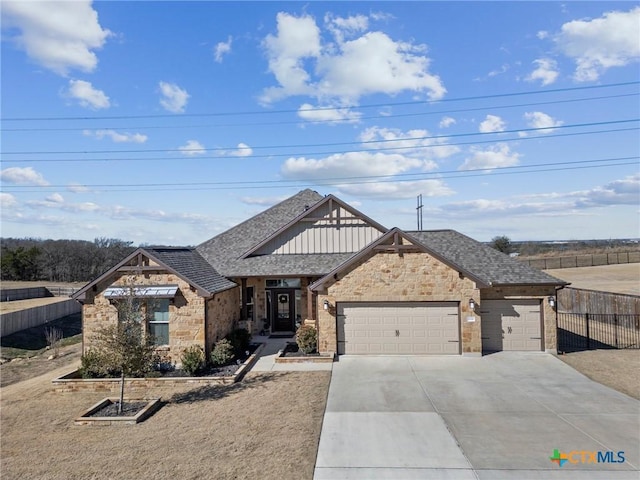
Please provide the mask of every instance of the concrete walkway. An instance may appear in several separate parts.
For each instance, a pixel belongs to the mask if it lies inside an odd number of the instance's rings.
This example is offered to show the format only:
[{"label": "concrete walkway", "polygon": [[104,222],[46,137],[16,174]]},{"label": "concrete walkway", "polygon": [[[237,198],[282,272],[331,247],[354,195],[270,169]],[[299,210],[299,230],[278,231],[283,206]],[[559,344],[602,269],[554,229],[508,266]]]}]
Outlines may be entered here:
[{"label": "concrete walkway", "polygon": [[260,357],[250,371],[258,372],[271,371],[331,371],[333,363],[315,363],[311,362],[293,363],[276,363],[275,360],[281,350],[283,350],[287,342],[292,342],[294,339],[282,339],[259,336],[254,336],[252,341],[266,344],[260,355]]},{"label": "concrete walkway", "polygon": [[[640,460],[640,402],[588,379],[549,354],[504,352],[479,358],[457,357],[342,357],[334,366],[315,469],[314,479],[514,479],[587,479],[638,480]],[[575,454],[561,467],[549,460],[555,449],[567,454],[574,452],[613,452],[614,460],[621,451],[626,461],[619,463],[587,463],[590,454]]]}]

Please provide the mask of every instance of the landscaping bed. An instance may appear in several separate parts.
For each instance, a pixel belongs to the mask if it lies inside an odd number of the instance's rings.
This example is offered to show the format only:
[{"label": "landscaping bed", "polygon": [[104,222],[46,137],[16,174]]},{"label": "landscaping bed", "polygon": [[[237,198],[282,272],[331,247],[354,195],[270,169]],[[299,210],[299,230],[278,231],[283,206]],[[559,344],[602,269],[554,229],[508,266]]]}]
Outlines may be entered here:
[{"label": "landscaping bed", "polygon": [[102,400],[90,408],[79,417],[74,420],[75,425],[105,426],[112,425],[134,425],[143,421],[155,413],[161,406],[160,399],[146,400],[124,400],[123,405],[122,413],[118,413],[118,405],[119,399],[113,398],[107,398]]},{"label": "landscaping bed", "polygon": [[[125,378],[125,390],[130,391],[138,391],[183,384],[215,385],[235,383],[241,379],[257,360],[260,353],[264,347],[264,344],[254,344],[252,353],[240,364],[229,365],[222,367],[209,367],[201,372],[199,376],[187,376],[184,371],[178,369],[167,371],[158,377],[130,378]],[[82,378],[79,370],[75,370],[67,374],[53,379],[54,391],[60,393],[91,392],[118,393],[120,388],[120,378]]]},{"label": "landscaping bed", "polygon": [[285,347],[275,359],[275,363],[301,363],[306,362],[329,363],[334,361],[334,354],[307,353],[301,351],[296,342],[288,342]]}]

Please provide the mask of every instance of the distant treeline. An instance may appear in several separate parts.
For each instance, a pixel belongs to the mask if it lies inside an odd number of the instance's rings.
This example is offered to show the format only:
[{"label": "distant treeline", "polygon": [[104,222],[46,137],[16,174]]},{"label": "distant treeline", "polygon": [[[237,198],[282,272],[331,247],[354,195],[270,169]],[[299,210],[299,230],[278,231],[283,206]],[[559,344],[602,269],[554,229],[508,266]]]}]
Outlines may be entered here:
[{"label": "distant treeline", "polygon": [[93,242],[78,240],[47,240],[27,238],[22,239],[10,238],[0,238],[1,258],[1,280],[65,282],[86,282],[105,272],[134,250],[133,242],[110,238],[96,238]]}]

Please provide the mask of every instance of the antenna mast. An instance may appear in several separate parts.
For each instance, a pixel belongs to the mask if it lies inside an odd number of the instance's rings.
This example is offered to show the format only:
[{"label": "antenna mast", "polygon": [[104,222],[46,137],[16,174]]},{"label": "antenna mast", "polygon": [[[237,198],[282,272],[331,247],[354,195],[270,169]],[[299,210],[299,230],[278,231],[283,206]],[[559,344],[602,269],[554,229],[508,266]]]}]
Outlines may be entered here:
[{"label": "antenna mast", "polygon": [[417,195],[417,228],[420,232],[423,228],[423,213],[422,194]]}]

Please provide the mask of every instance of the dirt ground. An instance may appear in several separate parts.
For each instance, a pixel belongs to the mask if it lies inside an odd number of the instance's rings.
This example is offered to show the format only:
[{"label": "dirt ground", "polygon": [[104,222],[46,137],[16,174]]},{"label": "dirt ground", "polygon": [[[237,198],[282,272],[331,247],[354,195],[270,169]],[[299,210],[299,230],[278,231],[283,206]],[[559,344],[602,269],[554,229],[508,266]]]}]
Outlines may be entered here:
[{"label": "dirt ground", "polygon": [[81,343],[76,344],[61,348],[58,356],[50,361],[48,358],[52,353],[49,351],[27,358],[21,359],[15,359],[10,362],[0,365],[0,387],[4,387],[10,385],[32,378],[36,377],[57,369],[64,365],[68,365],[67,369],[70,371],[80,364],[81,347]]},{"label": "dirt ground", "polygon": [[635,295],[640,295],[640,263],[634,263],[630,264],[624,264],[601,266],[545,270],[546,272],[555,277],[571,283],[571,287]]},{"label": "dirt ground", "polygon": [[69,364],[41,376],[3,387],[0,405],[2,436],[1,451],[2,479],[96,479],[119,478],[188,479],[212,478],[219,479],[253,479],[312,478],[331,372],[276,372],[248,374],[242,382],[229,386],[201,387],[184,387],[159,392],[166,404],[148,420],[135,426],[97,427],[73,425],[73,419],[102,398],[104,394],[57,394],[52,391],[51,379],[68,371]]},{"label": "dirt ground", "polygon": [[606,350],[603,349],[569,353],[557,357],[591,379],[602,384],[640,400],[640,350],[636,349],[618,350]]}]

